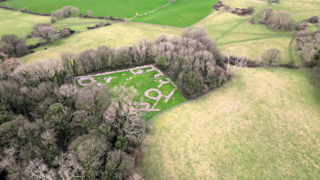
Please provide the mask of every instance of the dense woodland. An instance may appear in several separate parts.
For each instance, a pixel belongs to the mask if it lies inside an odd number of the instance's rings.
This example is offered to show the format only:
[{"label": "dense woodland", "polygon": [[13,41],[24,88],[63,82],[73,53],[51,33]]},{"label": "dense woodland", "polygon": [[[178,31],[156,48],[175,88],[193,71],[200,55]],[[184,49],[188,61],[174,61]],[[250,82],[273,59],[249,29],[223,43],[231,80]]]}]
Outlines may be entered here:
[{"label": "dense woodland", "polygon": [[73,83],[72,77],[103,69],[155,63],[164,70],[177,81],[180,87],[192,97],[200,95],[217,85],[219,81],[225,79],[225,73],[223,64],[215,43],[207,37],[203,29],[199,29],[192,31],[187,31],[180,37],[174,37],[170,39],[164,35],[157,38],[154,42],[144,39],[133,47],[113,48],[102,46],[95,50],[88,50],[76,55],[69,53],[61,54],[62,60],[45,60],[32,64],[22,65],[17,58],[8,58],[6,54],[1,54],[0,95],[0,131],[1,135],[0,146],[0,177],[7,179],[118,179],[138,178],[139,174],[135,170],[135,165],[141,156],[141,146],[145,133],[150,129],[145,126],[144,114],[133,111],[132,102],[137,93],[134,88],[116,87],[112,91],[105,87],[94,86],[78,89]]}]

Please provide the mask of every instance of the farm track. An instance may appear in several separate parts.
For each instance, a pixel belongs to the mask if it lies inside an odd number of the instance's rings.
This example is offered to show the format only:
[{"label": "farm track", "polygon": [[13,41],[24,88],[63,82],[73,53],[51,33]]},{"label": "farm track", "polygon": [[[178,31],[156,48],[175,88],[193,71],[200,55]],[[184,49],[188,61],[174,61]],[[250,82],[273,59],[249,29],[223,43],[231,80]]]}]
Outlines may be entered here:
[{"label": "farm track", "polygon": [[160,25],[147,23],[137,22],[119,22],[122,23],[133,24],[137,24],[148,25],[156,27],[161,27],[175,29],[184,30],[187,28],[183,28],[168,26]]},{"label": "farm track", "polygon": [[247,19],[246,19],[242,21],[241,21],[238,23],[233,27],[224,33],[218,38],[215,40],[217,41],[222,38],[226,35],[230,33],[231,31],[235,29],[243,23],[247,21]]},{"label": "farm track", "polygon": [[272,36],[274,37],[269,37],[255,38],[243,40],[229,42],[223,43],[219,43],[219,45],[224,45],[237,43],[241,43],[245,42],[254,41],[266,39],[279,38],[279,36]]}]

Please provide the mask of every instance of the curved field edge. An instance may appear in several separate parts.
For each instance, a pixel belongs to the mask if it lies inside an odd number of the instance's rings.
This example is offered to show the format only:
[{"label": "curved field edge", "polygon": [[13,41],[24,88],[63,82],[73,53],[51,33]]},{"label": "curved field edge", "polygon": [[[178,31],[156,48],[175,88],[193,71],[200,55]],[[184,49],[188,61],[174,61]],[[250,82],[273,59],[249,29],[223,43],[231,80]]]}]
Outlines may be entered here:
[{"label": "curved field edge", "polygon": [[147,151],[140,166],[145,174],[146,179],[255,179],[259,178],[268,179],[316,179],[320,178],[318,171],[320,163],[320,145],[319,140],[320,120],[320,93],[314,85],[313,78],[308,69],[294,70],[280,68],[256,68],[246,70],[237,76],[234,80],[198,99],[186,102],[155,117],[149,123],[154,126],[154,132],[148,136]]}]

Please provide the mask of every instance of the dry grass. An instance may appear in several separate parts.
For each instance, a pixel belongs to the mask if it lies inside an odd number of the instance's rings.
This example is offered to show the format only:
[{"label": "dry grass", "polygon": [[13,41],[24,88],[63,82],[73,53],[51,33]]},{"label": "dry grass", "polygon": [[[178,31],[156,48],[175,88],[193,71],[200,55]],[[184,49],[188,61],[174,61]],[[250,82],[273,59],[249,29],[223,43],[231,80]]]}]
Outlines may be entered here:
[{"label": "dry grass", "polygon": [[[54,42],[48,45],[45,45],[35,49],[36,52],[23,57],[21,59],[22,62],[33,62],[38,60],[49,59],[56,59],[60,58],[60,54],[67,51],[75,53],[75,54],[91,48],[96,48],[101,45],[106,45],[112,47],[130,46],[135,44],[136,41],[144,37],[152,39],[158,36],[163,33],[169,34],[169,36],[181,34],[182,30],[175,29],[155,26],[139,24],[119,23],[113,25],[83,32]],[[49,48],[45,51],[44,48]]]},{"label": "dry grass", "polygon": [[308,70],[270,69],[256,68],[258,69],[248,69],[237,78],[223,86],[196,100],[191,101],[160,115],[152,120],[151,124],[155,127],[155,131],[150,135],[147,145],[148,153],[141,164],[147,179],[319,179],[320,158],[320,133],[320,111],[320,94],[313,84],[312,78]]}]

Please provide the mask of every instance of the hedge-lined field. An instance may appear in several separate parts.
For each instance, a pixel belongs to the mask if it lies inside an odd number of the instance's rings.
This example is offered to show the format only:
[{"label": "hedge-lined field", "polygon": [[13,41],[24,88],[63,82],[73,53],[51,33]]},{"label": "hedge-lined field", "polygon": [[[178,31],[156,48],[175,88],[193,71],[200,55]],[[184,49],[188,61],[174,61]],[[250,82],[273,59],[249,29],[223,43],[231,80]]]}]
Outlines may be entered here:
[{"label": "hedge-lined field", "polygon": [[0,22],[1,26],[0,31],[0,36],[4,35],[5,34],[15,34],[20,38],[22,38],[23,34],[28,33],[30,33],[32,30],[31,26],[37,23],[50,23],[50,17],[39,16],[27,14],[15,11],[6,10],[0,8]]},{"label": "hedge-lined field", "polygon": [[[68,52],[79,53],[90,48],[94,49],[101,45],[106,45],[110,47],[116,47],[131,46],[140,39],[144,37],[151,39],[153,39],[160,35],[160,34],[165,33],[169,36],[177,35],[182,34],[182,30],[169,28],[161,27],[139,24],[132,24],[118,23],[110,26],[98,28],[98,29],[91,30],[77,34],[71,36],[40,47],[36,49],[34,49],[36,52],[25,56],[19,59],[23,62],[32,62],[45,59],[59,59],[61,54],[64,52]],[[44,48],[49,48],[45,51]]]},{"label": "hedge-lined field", "polygon": [[293,70],[281,68],[247,68],[242,74],[236,73],[237,77],[223,86],[197,99],[165,112],[150,121],[155,130],[148,139],[146,156],[141,163],[146,179],[319,179],[320,145],[320,120],[320,94],[314,83],[310,70]]},{"label": "hedge-lined field", "polygon": [[[168,0],[141,0],[137,1],[127,0],[118,1],[112,0],[106,0],[102,1],[98,0],[80,0],[82,1],[74,0],[49,0],[45,1],[31,0],[26,1],[20,0],[9,0],[0,4],[6,6],[6,2],[12,7],[19,9],[25,7],[29,7],[29,12],[50,13],[65,6],[71,5],[78,8],[82,14],[86,14],[88,10],[92,10],[95,16],[108,16],[110,15],[114,17],[129,18],[134,17],[136,13],[143,14],[154,10],[163,5],[168,4]],[[171,26],[178,27],[187,27],[196,23],[208,15],[213,12],[212,7],[218,0],[177,0],[177,1],[167,6],[152,13],[134,19],[131,21]]]}]

